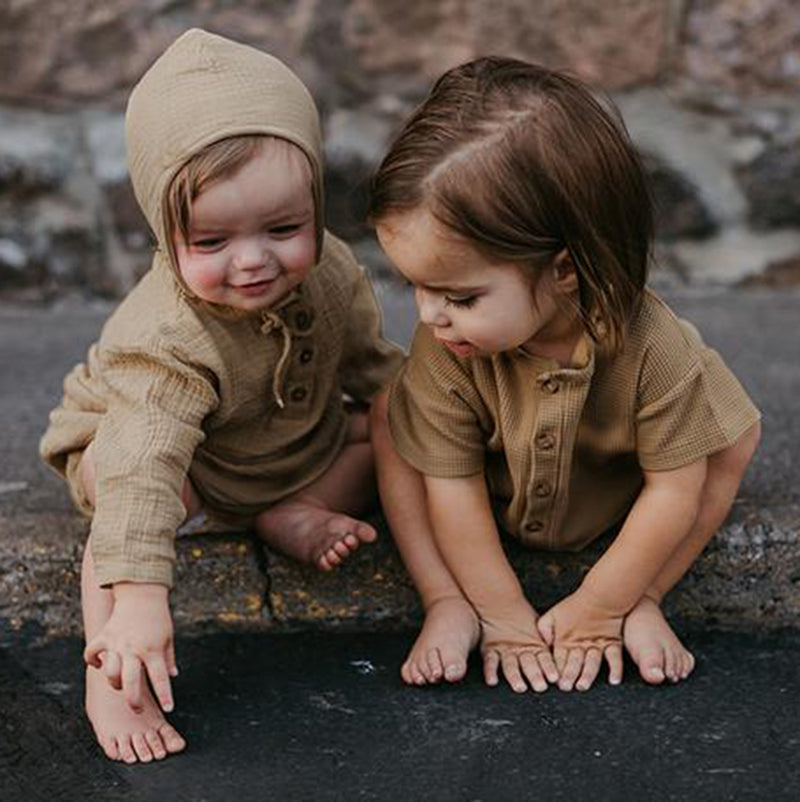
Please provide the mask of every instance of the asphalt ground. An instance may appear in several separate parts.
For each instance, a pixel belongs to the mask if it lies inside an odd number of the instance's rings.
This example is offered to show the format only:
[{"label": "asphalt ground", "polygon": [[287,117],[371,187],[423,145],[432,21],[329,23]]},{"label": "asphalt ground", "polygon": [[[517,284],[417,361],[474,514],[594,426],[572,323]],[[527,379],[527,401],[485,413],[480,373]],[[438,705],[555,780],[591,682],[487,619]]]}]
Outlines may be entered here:
[{"label": "asphalt ground", "polygon": [[601,683],[587,693],[514,694],[506,687],[486,688],[476,658],[462,684],[419,689],[403,686],[397,668],[411,641],[411,633],[343,634],[312,632],[281,635],[214,635],[177,641],[181,675],[176,682],[176,711],[170,719],[188,740],[187,751],[162,762],[129,767],[107,761],[99,752],[80,711],[82,694],[81,645],[76,639],[25,645],[25,632],[7,637],[0,653],[0,797],[6,802],[69,800],[180,800],[184,802],[374,800],[436,800],[440,802],[498,802],[528,800],[627,800],[712,802],[748,800],[796,801],[800,796],[800,726],[800,633],[773,633],[768,637],[731,633],[693,631],[685,639],[698,657],[698,667],[687,683],[657,689],[644,684],[628,664],[625,682],[616,688]]}]

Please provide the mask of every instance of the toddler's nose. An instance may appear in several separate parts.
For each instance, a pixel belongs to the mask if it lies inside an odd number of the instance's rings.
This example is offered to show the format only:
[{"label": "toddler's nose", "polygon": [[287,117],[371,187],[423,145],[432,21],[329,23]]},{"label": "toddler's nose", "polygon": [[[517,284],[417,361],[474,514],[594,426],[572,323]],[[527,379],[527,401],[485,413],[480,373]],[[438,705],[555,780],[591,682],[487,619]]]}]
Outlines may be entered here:
[{"label": "toddler's nose", "polygon": [[235,255],[235,268],[242,270],[252,270],[262,268],[272,260],[272,255],[270,251],[262,241],[257,236],[241,241]]},{"label": "toddler's nose", "polygon": [[449,320],[445,312],[443,302],[433,294],[421,288],[415,288],[415,299],[418,309],[420,320],[423,324],[433,327],[440,328],[444,328],[449,325]]}]

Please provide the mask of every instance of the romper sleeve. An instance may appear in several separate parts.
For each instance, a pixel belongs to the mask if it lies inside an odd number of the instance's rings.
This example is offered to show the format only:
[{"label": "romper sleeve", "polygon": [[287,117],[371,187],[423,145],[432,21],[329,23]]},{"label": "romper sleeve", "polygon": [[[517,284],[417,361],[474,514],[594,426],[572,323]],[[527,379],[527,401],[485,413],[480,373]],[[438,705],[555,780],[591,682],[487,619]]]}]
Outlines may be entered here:
[{"label": "romper sleeve", "polygon": [[411,465],[426,475],[442,477],[465,477],[481,473],[484,468],[486,445],[484,429],[488,413],[475,387],[468,365],[460,361],[437,342],[426,326],[419,324],[416,329],[409,356],[391,386],[389,402],[389,426],[394,443],[400,453]]},{"label": "romper sleeve", "polygon": [[343,345],[342,360],[340,364],[340,376],[343,390],[355,399],[367,401],[389,383],[402,363],[404,354],[400,348],[383,337],[381,312],[368,276],[362,266],[356,266],[357,271],[352,299],[348,313]]},{"label": "romper sleeve", "polygon": [[656,334],[644,352],[637,393],[636,436],[638,458],[642,469],[651,471],[670,470],[686,465],[730,446],[760,418],[760,414],[741,385],[716,351],[705,345],[693,325],[677,318],[663,305],[654,312],[657,319]]},{"label": "romper sleeve", "polygon": [[92,525],[92,552],[99,584],[106,585],[122,581],[151,582],[172,586],[175,531],[186,515],[180,494],[195,449],[204,439],[202,421],[219,403],[213,376],[209,370],[185,360],[166,346],[136,349],[111,348],[104,352],[102,371],[108,406],[95,435],[96,481],[96,502]]}]

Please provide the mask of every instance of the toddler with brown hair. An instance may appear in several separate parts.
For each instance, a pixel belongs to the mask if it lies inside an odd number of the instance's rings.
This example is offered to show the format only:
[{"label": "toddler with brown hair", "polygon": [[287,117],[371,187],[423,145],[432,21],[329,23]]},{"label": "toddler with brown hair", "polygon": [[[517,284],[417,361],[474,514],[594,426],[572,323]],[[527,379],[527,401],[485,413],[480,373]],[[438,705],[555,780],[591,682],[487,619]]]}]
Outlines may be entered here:
[{"label": "toddler with brown hair", "polygon": [[[382,501],[401,553],[425,606],[425,623],[401,671],[406,682],[418,684],[463,678],[470,650],[480,642],[486,683],[494,686],[502,675],[514,690],[589,689],[606,661],[611,683],[621,682],[624,645],[647,683],[685,680],[695,663],[662,614],[661,600],[689,568],[727,514],[759,438],[759,413],[717,353],[645,287],[652,239],[651,203],[641,163],[618,116],[579,82],[563,74],[513,59],[484,57],[445,73],[396,138],[374,178],[371,214],[381,244],[399,272],[413,285],[420,318],[408,359],[385,398],[373,405],[373,435]],[[577,551],[614,526],[619,532],[576,590],[541,616],[528,600],[502,549],[495,513],[505,529],[530,547]]]}]

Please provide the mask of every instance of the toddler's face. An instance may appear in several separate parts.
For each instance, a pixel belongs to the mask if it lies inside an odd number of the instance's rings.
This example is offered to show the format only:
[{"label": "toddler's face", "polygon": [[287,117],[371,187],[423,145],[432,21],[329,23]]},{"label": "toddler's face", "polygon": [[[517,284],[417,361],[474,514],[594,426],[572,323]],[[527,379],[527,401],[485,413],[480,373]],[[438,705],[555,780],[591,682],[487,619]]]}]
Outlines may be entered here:
[{"label": "toddler's face", "polygon": [[192,205],[190,230],[186,243],[178,233],[175,242],[179,270],[186,285],[196,296],[208,302],[248,311],[258,311],[272,306],[306,278],[315,261],[316,237],[313,200],[309,170],[298,148],[274,148],[267,143],[232,176],[213,183],[198,196]]},{"label": "toddler's face", "polygon": [[375,227],[381,245],[398,270],[413,285],[421,322],[430,327],[438,340],[459,357],[467,357],[477,353],[498,353],[526,345],[535,353],[538,346],[552,346],[574,332],[574,318],[566,313],[554,289],[550,271],[546,269],[534,287],[516,263],[491,261],[466,241],[446,229],[425,209],[416,210],[392,216]]}]

